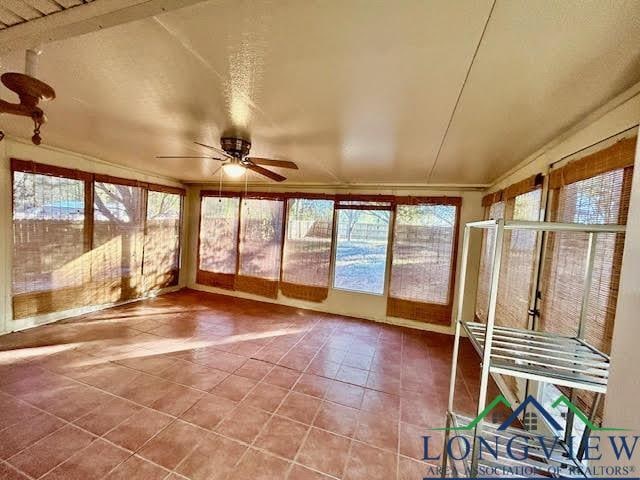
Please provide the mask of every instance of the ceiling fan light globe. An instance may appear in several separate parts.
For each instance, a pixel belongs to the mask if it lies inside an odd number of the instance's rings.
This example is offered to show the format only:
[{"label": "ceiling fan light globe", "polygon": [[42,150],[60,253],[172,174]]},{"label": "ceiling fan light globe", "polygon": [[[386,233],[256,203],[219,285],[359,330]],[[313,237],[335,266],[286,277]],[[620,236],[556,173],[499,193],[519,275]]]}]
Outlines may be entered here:
[{"label": "ceiling fan light globe", "polygon": [[229,163],[222,166],[223,170],[225,174],[231,178],[238,178],[245,174],[246,168],[243,166],[236,163]]}]

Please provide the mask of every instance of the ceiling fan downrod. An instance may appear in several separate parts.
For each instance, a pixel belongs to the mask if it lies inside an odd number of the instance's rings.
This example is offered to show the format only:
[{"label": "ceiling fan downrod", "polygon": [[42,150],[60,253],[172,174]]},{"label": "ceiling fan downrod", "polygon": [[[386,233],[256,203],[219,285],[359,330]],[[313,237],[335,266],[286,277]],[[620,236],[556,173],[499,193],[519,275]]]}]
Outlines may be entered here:
[{"label": "ceiling fan downrod", "polygon": [[[46,121],[46,117],[42,109],[38,107],[39,102],[55,99],[55,90],[47,84],[35,78],[37,67],[38,57],[41,53],[39,50],[31,49],[26,51],[25,60],[25,73],[8,72],[1,75],[0,80],[7,88],[18,95],[20,103],[13,103],[0,99],[0,113],[4,113],[29,117],[34,121],[34,133],[30,140],[36,145],[40,145],[42,140],[40,134],[40,128]],[[0,132],[0,141],[4,137],[4,133]]]}]

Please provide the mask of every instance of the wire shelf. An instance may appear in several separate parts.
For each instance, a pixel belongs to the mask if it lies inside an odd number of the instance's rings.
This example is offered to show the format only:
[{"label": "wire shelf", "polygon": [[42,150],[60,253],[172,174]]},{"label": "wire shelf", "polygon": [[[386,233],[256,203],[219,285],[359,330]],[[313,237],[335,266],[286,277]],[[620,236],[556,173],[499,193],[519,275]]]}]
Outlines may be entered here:
[{"label": "wire shelf", "polygon": [[[565,442],[559,437],[544,435],[539,435],[522,429],[510,427],[504,430],[499,430],[499,424],[484,422],[482,426],[482,435],[493,448],[497,444],[498,461],[486,448],[478,462],[478,477],[499,476],[503,472],[510,477],[530,478],[534,477],[569,478],[587,478],[586,469],[570,452]],[[456,477],[471,476],[470,453],[465,460],[451,463]],[[473,419],[450,412],[449,417],[453,428],[468,425]],[[475,433],[473,430],[456,430],[453,441],[462,443],[463,437],[472,445]],[[545,445],[550,452],[545,452],[541,444]],[[511,453],[507,456],[507,447]],[[556,448],[549,447],[556,444]]]},{"label": "wire shelf", "polygon": [[[494,328],[490,359],[490,372],[539,381],[548,382],[559,385],[602,393],[606,393],[610,365],[609,357],[578,338],[572,337],[565,337],[550,333],[496,326]],[[480,356],[482,356],[485,340],[486,324],[474,322],[461,322],[471,342]]]}]

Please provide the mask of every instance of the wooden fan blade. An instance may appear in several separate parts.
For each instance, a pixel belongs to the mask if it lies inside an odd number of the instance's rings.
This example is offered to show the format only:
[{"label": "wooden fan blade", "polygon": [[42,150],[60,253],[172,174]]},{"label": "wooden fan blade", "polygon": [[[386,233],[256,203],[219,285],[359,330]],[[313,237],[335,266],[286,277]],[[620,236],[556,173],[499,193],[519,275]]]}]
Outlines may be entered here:
[{"label": "wooden fan blade", "polygon": [[282,160],[271,159],[256,157],[250,157],[246,158],[255,164],[260,165],[265,165],[283,168],[292,169],[298,169],[298,166],[294,162]]},{"label": "wooden fan blade", "polygon": [[257,165],[253,164],[246,164],[245,167],[250,170],[267,177],[278,182],[283,182],[287,178],[277,173],[261,167]]},{"label": "wooden fan blade", "polygon": [[198,145],[212,150],[225,157],[230,158],[231,158],[231,156],[222,150],[218,148],[207,145],[196,141],[197,142],[193,142]]},{"label": "wooden fan blade", "polygon": [[221,161],[225,161],[227,159],[222,159],[213,157],[205,156],[157,156],[154,158],[163,159],[208,159]]}]

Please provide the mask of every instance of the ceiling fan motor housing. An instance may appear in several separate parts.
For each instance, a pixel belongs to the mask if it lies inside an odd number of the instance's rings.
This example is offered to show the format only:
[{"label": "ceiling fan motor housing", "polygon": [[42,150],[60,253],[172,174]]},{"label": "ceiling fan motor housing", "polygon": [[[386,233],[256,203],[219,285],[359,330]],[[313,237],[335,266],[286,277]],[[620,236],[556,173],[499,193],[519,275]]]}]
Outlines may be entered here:
[{"label": "ceiling fan motor housing", "polygon": [[248,155],[251,147],[251,143],[244,139],[232,137],[222,137],[221,140],[221,146],[224,151],[230,155],[236,158],[242,158]]}]

